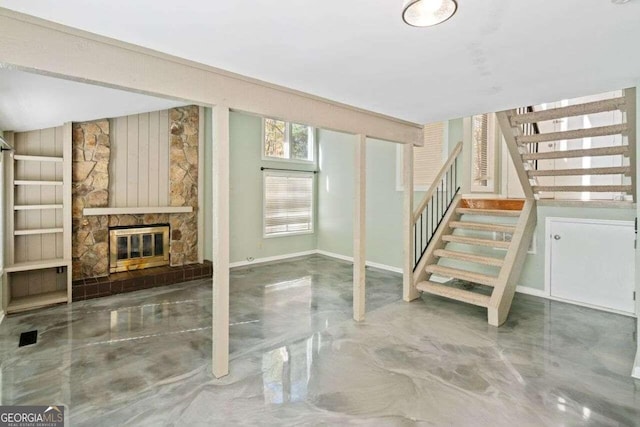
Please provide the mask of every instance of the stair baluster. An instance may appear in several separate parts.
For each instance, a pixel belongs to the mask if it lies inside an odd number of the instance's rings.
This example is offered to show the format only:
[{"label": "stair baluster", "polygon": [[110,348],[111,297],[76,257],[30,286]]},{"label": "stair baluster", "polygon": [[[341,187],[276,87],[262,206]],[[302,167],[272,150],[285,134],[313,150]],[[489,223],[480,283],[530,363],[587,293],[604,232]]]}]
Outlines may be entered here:
[{"label": "stair baluster", "polygon": [[440,171],[419,206],[414,213],[414,225],[413,229],[414,237],[414,250],[413,265],[414,271],[420,262],[440,224],[451,206],[453,201],[460,189],[457,176],[458,166],[457,166],[459,155],[462,149],[462,143],[459,143],[452,152],[449,158]]}]

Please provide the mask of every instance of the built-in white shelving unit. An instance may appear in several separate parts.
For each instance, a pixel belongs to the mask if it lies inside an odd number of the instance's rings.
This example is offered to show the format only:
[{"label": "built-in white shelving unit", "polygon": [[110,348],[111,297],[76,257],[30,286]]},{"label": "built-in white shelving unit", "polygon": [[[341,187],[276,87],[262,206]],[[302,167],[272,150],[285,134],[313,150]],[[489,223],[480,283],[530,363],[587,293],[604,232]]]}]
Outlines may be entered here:
[{"label": "built-in white shelving unit", "polygon": [[5,193],[6,197],[5,218],[5,262],[3,286],[3,297],[4,311],[9,314],[71,301],[71,204],[71,122],[56,128],[19,133],[8,133],[4,135],[14,147],[5,168]]}]

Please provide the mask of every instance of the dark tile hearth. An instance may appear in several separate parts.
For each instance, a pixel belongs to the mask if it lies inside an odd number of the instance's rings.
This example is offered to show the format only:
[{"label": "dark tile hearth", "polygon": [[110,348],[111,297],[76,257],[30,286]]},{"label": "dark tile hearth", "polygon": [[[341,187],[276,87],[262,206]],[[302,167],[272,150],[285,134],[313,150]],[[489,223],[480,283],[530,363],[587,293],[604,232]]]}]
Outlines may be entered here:
[{"label": "dark tile hearth", "polygon": [[172,267],[166,266],[116,273],[103,277],[79,279],[72,282],[72,301],[78,301],[145,289],[173,284],[203,278],[210,278],[212,274],[212,262],[205,260],[203,264],[194,264]]}]

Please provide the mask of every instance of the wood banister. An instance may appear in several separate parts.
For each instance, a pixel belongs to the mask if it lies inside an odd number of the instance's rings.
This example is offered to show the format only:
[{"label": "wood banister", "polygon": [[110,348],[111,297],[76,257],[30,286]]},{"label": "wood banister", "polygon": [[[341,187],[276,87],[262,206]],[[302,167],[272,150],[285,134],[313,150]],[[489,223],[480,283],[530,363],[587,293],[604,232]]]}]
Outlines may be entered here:
[{"label": "wood banister", "polygon": [[415,224],[418,220],[422,211],[424,210],[431,199],[433,195],[437,190],[443,178],[461,152],[462,150],[463,143],[459,142],[451,153],[449,157],[445,163],[440,170],[430,187],[427,191],[421,202],[418,204],[418,208],[414,210],[413,217],[413,223]]}]

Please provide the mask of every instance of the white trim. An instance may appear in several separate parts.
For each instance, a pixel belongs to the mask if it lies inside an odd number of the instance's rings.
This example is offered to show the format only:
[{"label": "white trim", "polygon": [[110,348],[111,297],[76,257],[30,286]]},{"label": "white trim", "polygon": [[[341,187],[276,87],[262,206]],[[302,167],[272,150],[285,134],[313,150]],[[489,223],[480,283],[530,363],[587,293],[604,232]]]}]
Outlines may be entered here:
[{"label": "white trim", "polygon": [[87,216],[98,215],[104,215],[147,214],[172,213],[189,213],[193,212],[193,207],[189,206],[184,207],[166,206],[153,206],[149,207],[128,207],[116,208],[112,207],[100,208],[83,208],[83,215]]},{"label": "white trim", "polygon": [[640,379],[640,348],[637,352],[631,376],[637,379]]},{"label": "white trim", "polygon": [[0,324],[1,324],[5,317],[5,315],[4,311],[0,310]]},{"label": "white trim", "polygon": [[[264,162],[280,162],[293,164],[310,165],[315,165],[316,163],[317,156],[315,148],[316,146],[316,139],[315,128],[312,126],[280,119],[269,117],[261,117],[261,142],[260,146],[261,154],[261,160]],[[285,123],[285,142],[288,158],[273,157],[265,155],[265,119],[275,120],[280,121]],[[295,159],[290,158],[290,141],[289,141],[291,130],[291,124],[295,124],[308,127],[309,133],[309,138],[308,142],[310,146],[311,160]]]},{"label": "white trim", "polygon": [[517,286],[516,288],[516,292],[522,294],[534,296],[542,298],[547,298],[548,300],[548,295],[546,295],[545,291],[541,289],[532,288],[527,286]]},{"label": "white trim", "polygon": [[[389,271],[402,274],[404,269],[383,264],[370,261],[366,261],[365,265],[369,267],[377,268],[383,270]],[[329,257],[338,259],[349,262],[353,262],[353,257],[343,255],[322,250],[316,250],[315,253],[321,255]]]},{"label": "white trim", "polygon": [[204,260],[204,192],[205,146],[205,109],[201,105],[199,108],[199,123],[198,146],[198,185],[197,189],[198,201],[197,220],[198,232],[197,236],[198,242],[197,241],[198,262],[202,264]]},{"label": "white trim", "polygon": [[316,254],[318,250],[310,250],[306,251],[275,256],[261,258],[249,260],[230,263],[230,268],[242,267],[243,266],[259,264],[276,261]]}]

